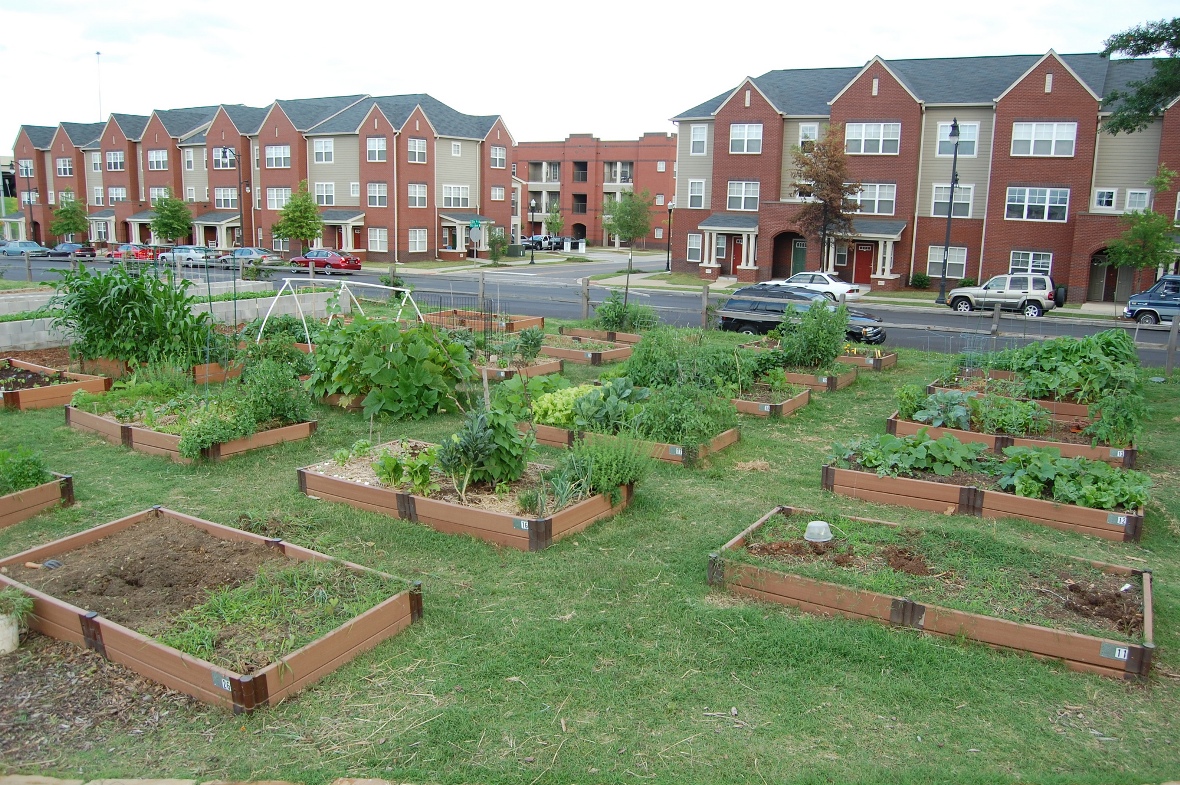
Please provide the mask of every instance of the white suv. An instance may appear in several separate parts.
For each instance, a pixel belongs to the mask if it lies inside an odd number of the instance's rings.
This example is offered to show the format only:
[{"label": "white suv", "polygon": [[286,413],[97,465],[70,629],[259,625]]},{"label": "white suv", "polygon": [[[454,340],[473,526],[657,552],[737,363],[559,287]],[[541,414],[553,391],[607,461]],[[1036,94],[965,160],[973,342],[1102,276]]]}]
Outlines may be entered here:
[{"label": "white suv", "polygon": [[991,309],[998,304],[1004,310],[1018,311],[1029,317],[1035,318],[1060,305],[1057,301],[1054,284],[1049,276],[1033,274],[1011,274],[995,276],[982,286],[953,288],[947,295],[947,303],[953,310],[966,313],[976,309]]}]

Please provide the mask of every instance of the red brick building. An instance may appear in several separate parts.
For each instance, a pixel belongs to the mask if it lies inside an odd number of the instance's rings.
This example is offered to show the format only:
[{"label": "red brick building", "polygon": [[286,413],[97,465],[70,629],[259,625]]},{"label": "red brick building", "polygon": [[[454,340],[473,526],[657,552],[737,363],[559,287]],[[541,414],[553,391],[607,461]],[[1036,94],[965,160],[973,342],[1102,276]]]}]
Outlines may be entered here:
[{"label": "red brick building", "polygon": [[[1155,209],[1180,219],[1176,188],[1154,195],[1147,184],[1160,165],[1180,168],[1180,108],[1174,102],[1143,132],[1115,136],[1100,129],[1110,109],[1103,96],[1151,73],[1150,59],[1108,60],[1096,54],[1058,55],[1059,54],[887,61],[875,57],[863,67],[775,71],[752,79],[673,118],[678,125],[676,210],[673,227],[673,268],[709,278],[732,275],[743,281],[779,280],[803,269],[824,269],[878,289],[901,289],[915,273],[941,276],[949,210],[951,216],[946,275],[955,285],[962,277],[980,280],[1011,271],[1046,271],[1068,288],[1070,301],[1124,299],[1152,279],[1152,271],[1117,270],[1106,263],[1105,246],[1123,231],[1120,216],[1132,210]],[[833,125],[842,127],[850,181],[862,183],[852,235],[839,238],[823,260],[816,239],[805,237],[795,221],[803,201],[795,188],[792,152]],[[959,130],[957,158],[950,133],[953,122]],[[952,197],[952,162],[957,176]]]}]

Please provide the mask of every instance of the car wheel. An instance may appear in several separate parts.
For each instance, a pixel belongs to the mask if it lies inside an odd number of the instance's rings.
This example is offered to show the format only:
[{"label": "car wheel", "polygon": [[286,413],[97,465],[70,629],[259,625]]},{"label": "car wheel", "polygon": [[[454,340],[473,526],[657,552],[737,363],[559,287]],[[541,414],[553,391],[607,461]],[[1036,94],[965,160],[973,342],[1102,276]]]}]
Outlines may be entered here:
[{"label": "car wheel", "polygon": [[1021,305],[1021,310],[1024,315],[1029,318],[1037,318],[1043,315],[1043,310],[1040,305],[1034,302],[1027,302]]},{"label": "car wheel", "polygon": [[747,335],[759,335],[760,333],[755,325],[748,323],[743,323],[738,327],[737,332]]},{"label": "car wheel", "polygon": [[324,275],[330,275],[332,274],[332,270],[331,266],[328,265],[327,264],[323,270]]},{"label": "car wheel", "polygon": [[834,302],[838,299],[834,293],[828,292],[824,292],[825,297]]},{"label": "car wheel", "polygon": [[952,310],[963,313],[967,313],[972,311],[973,307],[969,299],[963,298],[956,298],[951,303]]},{"label": "car wheel", "polygon": [[1135,319],[1137,323],[1145,325],[1154,325],[1159,324],[1159,317],[1154,313],[1149,311],[1139,312]]},{"label": "car wheel", "polygon": [[290,265],[290,269],[292,273],[298,273],[301,269],[301,267],[297,264],[293,263]]}]

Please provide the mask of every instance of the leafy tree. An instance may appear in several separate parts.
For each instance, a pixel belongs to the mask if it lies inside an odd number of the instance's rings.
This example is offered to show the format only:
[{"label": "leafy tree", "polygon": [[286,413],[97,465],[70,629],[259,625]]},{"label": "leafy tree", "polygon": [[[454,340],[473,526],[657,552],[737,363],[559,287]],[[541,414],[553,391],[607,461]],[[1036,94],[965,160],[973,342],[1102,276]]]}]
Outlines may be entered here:
[{"label": "leafy tree", "polygon": [[797,188],[800,196],[812,199],[803,204],[796,217],[796,222],[805,235],[818,238],[822,260],[826,260],[828,245],[833,237],[851,233],[853,215],[859,208],[854,198],[859,194],[861,183],[849,182],[844,147],[844,130],[842,124],[832,124],[807,150],[796,146],[792,150]]},{"label": "leafy tree", "polygon": [[[1121,220],[1125,228],[1122,235],[1107,246],[1108,261],[1118,267],[1153,268],[1170,265],[1176,261],[1177,245],[1175,238],[1176,230],[1170,217],[1148,209],[1141,211],[1132,211],[1122,216]],[[1156,176],[1146,182],[1155,194],[1168,190],[1170,183],[1177,173],[1161,165]]]},{"label": "leafy tree", "polygon": [[561,213],[559,202],[555,201],[550,205],[550,212],[545,216],[544,223],[547,233],[551,236],[556,236],[561,235],[566,221]]},{"label": "leafy tree", "polygon": [[175,198],[169,188],[165,197],[157,202],[154,208],[156,215],[151,224],[152,231],[157,237],[169,240],[175,243],[182,239],[187,238],[192,230],[192,214],[186,204],[179,198]]},{"label": "leafy tree", "polygon": [[67,190],[61,193],[59,199],[60,205],[53,213],[54,219],[50,227],[50,234],[60,237],[72,234],[86,236],[89,228],[88,217],[85,206],[76,199],[71,191]]},{"label": "leafy tree", "polygon": [[1102,54],[1105,58],[1116,53],[1134,57],[1145,57],[1164,52],[1168,57],[1154,60],[1152,75],[1144,80],[1128,82],[1127,90],[1113,91],[1106,97],[1107,104],[1118,104],[1104,124],[1104,129],[1113,134],[1139,131],[1149,125],[1180,92],[1180,17],[1137,26],[1107,38]]},{"label": "leafy tree", "polygon": [[498,262],[503,256],[508,244],[508,240],[503,229],[499,227],[494,227],[490,229],[488,239],[489,255],[492,262]]},{"label": "leafy tree", "polygon": [[293,194],[289,202],[282,208],[279,221],[272,226],[272,234],[279,239],[295,239],[300,241],[301,252],[305,251],[308,243],[322,235],[323,221],[313,197],[308,191],[308,181],[302,180],[297,191]]},{"label": "leafy tree", "polygon": [[622,192],[619,198],[607,201],[604,205],[604,227],[609,234],[618,236],[620,240],[629,244],[628,268],[624,296],[624,308],[629,298],[629,281],[633,266],[633,241],[641,237],[645,237],[651,230],[651,211],[655,201],[647,189],[638,194],[631,190]]}]

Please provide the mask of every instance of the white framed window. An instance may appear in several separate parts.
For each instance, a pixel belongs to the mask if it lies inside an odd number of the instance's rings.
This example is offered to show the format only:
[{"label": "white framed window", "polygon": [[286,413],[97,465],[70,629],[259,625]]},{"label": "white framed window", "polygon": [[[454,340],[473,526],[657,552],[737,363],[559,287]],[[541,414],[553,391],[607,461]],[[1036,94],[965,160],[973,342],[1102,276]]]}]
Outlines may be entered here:
[{"label": "white framed window", "polygon": [[878,155],[895,155],[899,153],[901,123],[848,123],[845,127],[846,140],[845,145],[845,152],[849,154]]},{"label": "white framed window", "polygon": [[252,192],[253,194],[253,209],[257,210],[261,209],[262,192],[261,189],[254,188]]},{"label": "white framed window", "polygon": [[195,187],[186,187],[186,202],[196,202],[196,191]]},{"label": "white framed window", "polygon": [[58,196],[59,200],[62,205],[66,204],[66,203],[75,201],[76,197],[72,191],[67,189],[67,190],[61,192]]},{"label": "white framed window", "polygon": [[73,177],[73,162],[72,158],[66,157],[56,158],[56,172],[59,177]]},{"label": "white framed window", "polygon": [[1150,191],[1143,189],[1132,189],[1127,191],[1125,210],[1129,212],[1132,211],[1146,211],[1150,205]]},{"label": "white framed window", "polygon": [[1073,157],[1075,148],[1077,124],[1072,122],[1042,123],[1019,122],[1013,124],[1011,156]]},{"label": "white framed window", "polygon": [[692,125],[690,128],[690,155],[706,155],[707,129],[707,125]]},{"label": "white framed window", "polygon": [[318,182],[314,184],[314,189],[316,204],[322,206],[333,206],[335,203],[335,191],[333,182],[322,183]]},{"label": "white framed window", "polygon": [[409,229],[409,252],[427,252],[427,230],[423,228]]},{"label": "white framed window", "polygon": [[[954,194],[953,217],[970,218],[973,199],[974,184],[963,185],[955,185]],[[932,215],[936,217],[946,217],[948,213],[948,203],[950,199],[951,186],[947,184],[935,184],[933,188]]]},{"label": "white framed window", "polygon": [[427,140],[423,138],[410,138],[407,143],[408,157],[408,162],[413,163],[427,163]]},{"label": "white framed window", "polygon": [[108,187],[107,193],[108,199],[108,203],[112,205],[118,202],[122,202],[127,201],[127,189],[124,187]]},{"label": "white framed window", "polygon": [[1005,220],[1023,220],[1063,222],[1067,220],[1069,193],[1069,189],[1009,187],[1007,193]]},{"label": "white framed window", "polygon": [[470,207],[469,186],[443,185],[443,208],[465,208]]},{"label": "white framed window", "polygon": [[[260,166],[260,146],[256,144],[252,146],[253,154],[253,167],[256,171]],[[261,241],[259,238],[259,242]]]},{"label": "white framed window", "polygon": [[213,166],[214,170],[229,170],[236,169],[237,161],[236,151],[232,148],[226,147],[218,147],[214,149]]},{"label": "white framed window", "polygon": [[291,168],[291,149],[289,145],[269,145],[265,147],[265,167],[269,169],[287,168]]},{"label": "white framed window", "polygon": [[350,182],[350,197],[357,198],[360,196],[360,182]]},{"label": "white framed window", "polygon": [[55,193],[53,190],[49,190],[48,195],[48,204],[53,205],[55,204]]},{"label": "white framed window", "polygon": [[504,187],[500,186],[493,186],[490,190],[490,201],[503,201],[506,197],[506,191]]},{"label": "white framed window", "polygon": [[209,167],[208,166],[209,151],[208,148],[202,148],[203,156],[203,169],[207,171]]},{"label": "white framed window", "polygon": [[368,228],[368,250],[375,252],[386,252],[388,249],[388,232],[387,228],[373,227]]},{"label": "white framed window", "polygon": [[191,171],[194,169],[195,161],[193,148],[185,148],[183,151],[183,155],[184,167],[186,171]]},{"label": "white framed window", "polygon": [[462,142],[451,142],[451,155],[454,157],[462,157]]},{"label": "white framed window", "polygon": [[865,183],[862,187],[857,197],[860,207],[859,213],[868,214],[893,215],[895,210],[896,184],[877,184]]},{"label": "white framed window", "polygon": [[168,170],[168,152],[165,148],[164,150],[148,150],[148,170]]},{"label": "white framed window", "polygon": [[367,153],[367,161],[372,162],[385,162],[387,159],[387,138],[383,137],[368,137],[366,141]]},{"label": "white framed window", "polygon": [[34,177],[33,161],[30,159],[21,159],[19,162],[19,166],[18,177],[24,178],[26,177],[30,178]]},{"label": "white framed window", "polygon": [[[956,280],[966,277],[967,247],[951,247],[947,249],[946,278]],[[927,275],[933,278],[941,278],[944,246],[940,245],[930,245],[928,249]]]},{"label": "white framed window", "polygon": [[124,151],[108,151],[106,154],[106,171],[124,171],[125,167]]},{"label": "white framed window", "polygon": [[368,207],[384,207],[388,206],[388,201],[387,184],[383,182],[367,184]]},{"label": "white framed window", "polygon": [[503,146],[492,146],[490,149],[490,164],[491,168],[496,168],[501,169],[506,168],[506,148]]},{"label": "white framed window", "polygon": [[701,234],[691,233],[687,235],[687,246],[686,250],[687,256],[687,261],[698,263],[702,261],[702,245],[703,235]]},{"label": "white framed window", "polygon": [[1114,210],[1116,206],[1117,194],[1117,189],[1096,189],[1094,200],[1094,209]]},{"label": "white framed window", "polygon": [[654,239],[663,239],[663,233],[664,231],[662,227],[654,227]]},{"label": "white framed window", "polygon": [[412,183],[408,185],[408,206],[412,208],[423,208],[427,207],[427,184],[420,184]]},{"label": "white framed window", "polygon": [[238,205],[238,195],[236,187],[230,188],[219,188],[214,188],[214,198],[215,208],[220,209],[237,209]]},{"label": "white framed window", "polygon": [[161,200],[167,198],[167,188],[161,187],[149,187],[149,203],[154,206]]},{"label": "white framed window", "polygon": [[100,173],[102,164],[102,154],[99,152],[90,152],[91,171]]},{"label": "white framed window", "polygon": [[[979,123],[959,123],[959,146],[958,153],[959,157],[976,157],[979,131]],[[938,123],[938,135],[936,156],[941,157],[953,157],[954,151],[954,143],[950,137],[951,123]]]},{"label": "white framed window", "polygon": [[91,223],[92,233],[92,238],[94,241],[103,242],[107,241],[108,235],[108,223],[105,221],[99,221]]},{"label": "white framed window", "polygon": [[688,185],[688,208],[703,208],[705,180],[689,180]]},{"label": "white framed window", "polygon": [[762,137],[763,127],[762,124],[730,124],[730,154],[760,154],[762,149]]},{"label": "white framed window", "polygon": [[104,192],[102,186],[95,186],[92,190],[92,204],[96,206],[103,206]]},{"label": "white framed window", "polygon": [[1048,252],[1022,251],[1011,251],[1009,273],[1014,274],[1022,274],[1020,273],[1051,275],[1052,253]]},{"label": "white framed window", "polygon": [[661,160],[657,162],[657,168],[656,166],[657,172],[662,173],[666,171],[666,161]]},{"label": "white framed window", "polygon": [[760,185],[759,181],[728,181],[728,189],[727,210],[742,211],[756,211],[758,208]]},{"label": "white framed window", "polygon": [[266,191],[267,205],[267,210],[276,211],[283,209],[290,201],[292,196],[292,189],[280,187],[274,188],[267,187]]},{"label": "white framed window", "polygon": [[1174,223],[1180,224],[1180,193],[1177,193],[1177,199],[1176,208],[1174,216]]},{"label": "white framed window", "polygon": [[329,164],[334,162],[334,139],[313,139],[313,159],[316,164]]},{"label": "white framed window", "polygon": [[208,202],[210,198],[210,190],[208,186],[207,185],[204,189],[204,201]]},{"label": "white framed window", "polygon": [[657,194],[655,198],[655,205],[661,206],[665,204],[665,198],[664,194]]},{"label": "white framed window", "polygon": [[727,256],[727,236],[719,233],[715,235],[714,259],[725,259]]},{"label": "white framed window", "polygon": [[819,123],[801,123],[799,127],[799,145],[801,149],[805,151],[810,150],[818,139]]}]

